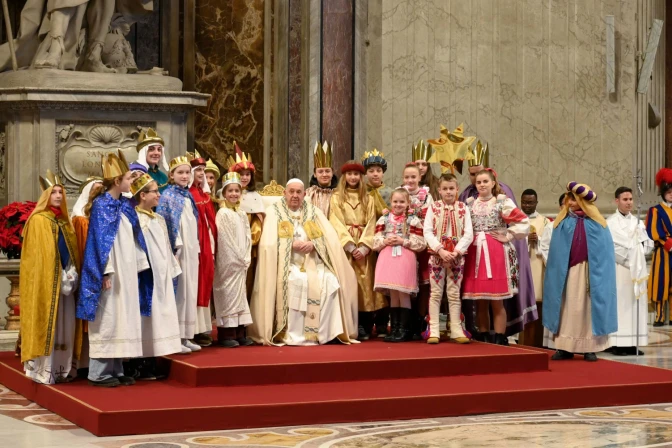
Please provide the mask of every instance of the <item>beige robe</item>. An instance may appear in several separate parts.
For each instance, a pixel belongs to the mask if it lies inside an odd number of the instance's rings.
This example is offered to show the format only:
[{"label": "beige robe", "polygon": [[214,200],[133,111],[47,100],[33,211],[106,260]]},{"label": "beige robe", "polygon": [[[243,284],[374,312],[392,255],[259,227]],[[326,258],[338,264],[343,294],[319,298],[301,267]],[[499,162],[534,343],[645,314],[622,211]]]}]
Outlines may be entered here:
[{"label": "beige robe", "polygon": [[530,264],[533,281],[536,300],[538,302],[542,301],[543,293],[543,284],[545,267],[545,263],[540,250],[539,249],[539,241],[540,241],[546,226],[550,221],[549,219],[536,212],[529,216],[530,224],[530,233],[536,233],[538,237],[538,241],[535,243],[530,243],[528,237],[528,244]]},{"label": "beige robe", "polygon": [[[259,246],[257,272],[250,306],[253,322],[248,328],[248,334],[255,342],[267,345],[279,345],[284,343],[276,337],[284,328],[277,328],[288,321],[288,307],[276,302],[278,295],[278,289],[283,287],[283,279],[278,274],[279,267],[286,263],[288,269],[286,273],[288,276],[291,260],[279,261],[279,226],[285,222],[280,223],[277,211],[287,206],[283,197],[278,203],[267,208],[262,234]],[[305,207],[314,208],[315,222],[324,236],[325,247],[339,285],[338,298],[344,333],[338,337],[343,342],[349,342],[357,337],[358,327],[357,310],[358,312],[357,281],[354,273],[342,248],[337,234],[323,213],[308,202],[304,201]]]}]

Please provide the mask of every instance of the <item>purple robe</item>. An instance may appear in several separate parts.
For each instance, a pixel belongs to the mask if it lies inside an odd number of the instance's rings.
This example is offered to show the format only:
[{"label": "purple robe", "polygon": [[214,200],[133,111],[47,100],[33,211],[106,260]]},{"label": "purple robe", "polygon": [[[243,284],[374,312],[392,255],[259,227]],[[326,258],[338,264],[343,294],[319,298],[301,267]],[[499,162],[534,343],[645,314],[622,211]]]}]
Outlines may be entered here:
[{"label": "purple robe", "polygon": [[[521,240],[512,240],[517,252],[519,264],[519,277],[518,294],[509,299],[504,300],[504,304],[507,314],[507,324],[506,335],[510,336],[523,331],[525,324],[538,320],[538,314],[529,257],[528,245],[525,239]],[[476,306],[473,300],[462,301],[463,312],[465,316],[465,323],[470,330],[474,329]],[[471,184],[459,194],[459,201],[466,203],[469,197],[478,198],[477,188]],[[500,189],[518,206],[516,199],[510,187],[499,181]]]}]

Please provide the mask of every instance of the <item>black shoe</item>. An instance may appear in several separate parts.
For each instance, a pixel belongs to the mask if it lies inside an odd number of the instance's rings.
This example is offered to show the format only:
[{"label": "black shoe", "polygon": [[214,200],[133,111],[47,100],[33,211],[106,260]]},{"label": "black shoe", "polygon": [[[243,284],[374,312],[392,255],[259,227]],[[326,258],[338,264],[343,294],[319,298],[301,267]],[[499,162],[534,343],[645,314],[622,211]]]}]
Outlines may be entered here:
[{"label": "black shoe", "polygon": [[131,377],[125,376],[120,376],[122,377],[117,377],[117,379],[122,386],[134,385],[135,383],[135,379]]},{"label": "black shoe", "polygon": [[196,334],[193,339],[194,343],[202,347],[208,347],[212,345],[213,341],[211,337],[207,333],[204,333],[200,334]]},{"label": "black shoe", "polygon": [[244,338],[240,338],[236,339],[236,340],[240,346],[249,346],[254,345],[254,341],[248,337],[242,337]]},{"label": "black shoe", "polygon": [[375,311],[374,318],[375,326],[377,337],[385,337],[388,333],[388,327],[390,316],[390,308],[386,307]]},{"label": "black shoe", "polygon": [[361,341],[365,341],[369,340],[370,336],[366,332],[363,326],[359,325],[361,326],[358,326],[358,340]]},{"label": "black shoe", "polygon": [[102,387],[115,387],[120,385],[120,381],[116,378],[109,378],[104,380],[98,381],[88,380],[89,384],[93,386]]},{"label": "black shoe", "polygon": [[595,353],[591,352],[589,353],[585,353],[584,356],[584,360],[590,362],[594,362],[598,361],[598,359]]},{"label": "black shoe", "polygon": [[394,336],[398,331],[399,324],[400,318],[400,308],[396,307],[390,309],[390,318],[391,322],[390,327],[390,331],[384,339],[385,342],[394,342]]},{"label": "black shoe", "polygon": [[503,334],[497,333],[496,332],[493,339],[493,343],[497,345],[505,346],[509,346],[508,338]]},{"label": "black shoe", "polygon": [[490,343],[491,341],[490,333],[488,332],[480,332],[480,331],[474,333],[473,339],[477,341],[486,343]]},{"label": "black shoe", "polygon": [[399,308],[399,323],[397,329],[393,335],[393,338],[391,342],[403,342],[408,341],[413,339],[413,335],[411,334],[411,330],[412,310],[404,308]]},{"label": "black shoe", "polygon": [[661,327],[665,325],[665,322],[657,322],[657,321],[653,323],[653,327]]},{"label": "black shoe", "polygon": [[555,354],[554,353],[550,360],[564,360],[573,359],[574,355],[575,354],[562,350],[557,350]]}]

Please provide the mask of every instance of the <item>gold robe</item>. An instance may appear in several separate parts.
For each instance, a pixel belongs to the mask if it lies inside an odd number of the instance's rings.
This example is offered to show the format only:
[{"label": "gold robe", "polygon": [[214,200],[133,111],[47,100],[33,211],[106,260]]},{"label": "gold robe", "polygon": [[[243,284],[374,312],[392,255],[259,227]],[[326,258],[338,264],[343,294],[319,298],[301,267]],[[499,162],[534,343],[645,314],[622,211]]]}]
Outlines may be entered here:
[{"label": "gold robe", "polygon": [[[287,281],[289,272],[293,231],[291,221],[288,217],[288,208],[284,198],[267,208],[261,238],[258,249],[258,264],[250,309],[254,323],[247,328],[248,334],[255,342],[267,345],[277,345],[287,326],[288,307],[287,294]],[[357,338],[358,330],[356,287],[356,278],[339,242],[338,236],[322,212],[307,201],[304,201],[305,217],[315,217],[306,221],[304,225],[317,227],[321,233],[320,240],[312,239],[318,252],[329,269],[336,277],[340,286],[338,295],[344,332],[338,339],[346,343]]]},{"label": "gold robe", "polygon": [[[66,202],[64,197],[61,208],[62,212],[61,218],[57,220],[54,214],[48,207],[49,200],[53,186],[43,192],[34,212],[28,220],[23,230],[24,238],[20,264],[21,318],[21,361],[26,362],[41,356],[49,356],[52,352],[56,329],[57,310],[60,298],[60,293],[62,268],[58,248],[58,235],[59,229],[64,235],[71,261],[79,273],[81,268],[76,235],[68,216]],[[82,332],[81,321],[77,320],[76,325],[73,358],[78,360],[81,354]]]},{"label": "gold robe", "polygon": [[345,250],[348,246],[356,248],[363,246],[369,249],[368,256],[357,262],[346,249],[346,255],[357,277],[358,287],[358,306],[360,312],[372,312],[387,306],[385,298],[380,294],[376,294],[373,289],[374,283],[376,254],[373,250],[373,239],[375,235],[376,219],[375,202],[369,198],[366,208],[360,200],[358,190],[346,189],[347,200],[342,202],[337,194],[332,195],[330,202],[330,211],[329,220],[339,236],[341,245]]}]

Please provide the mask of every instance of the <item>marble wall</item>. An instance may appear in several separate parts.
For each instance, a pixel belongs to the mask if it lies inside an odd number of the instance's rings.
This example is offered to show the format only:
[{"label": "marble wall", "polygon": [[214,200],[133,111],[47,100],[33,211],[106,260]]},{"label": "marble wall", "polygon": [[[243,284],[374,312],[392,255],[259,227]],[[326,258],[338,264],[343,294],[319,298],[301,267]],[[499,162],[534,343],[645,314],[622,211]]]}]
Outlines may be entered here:
[{"label": "marble wall", "polygon": [[[539,192],[542,211],[555,211],[558,197],[569,180],[586,182],[600,193],[600,207],[610,210],[613,191],[620,185],[632,185],[633,150],[638,130],[635,123],[637,66],[634,57],[637,46],[637,2],[613,0],[439,0],[417,2],[410,0],[369,0],[366,21],[366,92],[355,100],[366,105],[366,125],[356,130],[355,141],[366,141],[367,148],[377,147],[389,156],[388,183],[399,183],[403,164],[409,160],[411,144],[419,139],[437,138],[441,123],[452,129],[464,121],[467,135],[475,135],[488,142],[491,149],[490,163],[498,171],[500,178],[519,194],[525,188],[534,188]],[[614,15],[616,32],[616,94],[608,95],[606,90],[605,15]],[[463,175],[460,184],[465,185],[470,181]]]},{"label": "marble wall", "polygon": [[196,148],[214,159],[218,164],[223,165],[228,155],[233,154],[233,140],[237,141],[243,151],[251,153],[257,172],[257,180],[262,178],[264,95],[264,0],[198,0],[196,8],[196,90],[203,93],[211,93],[212,97],[207,107],[196,110],[195,123]]}]

